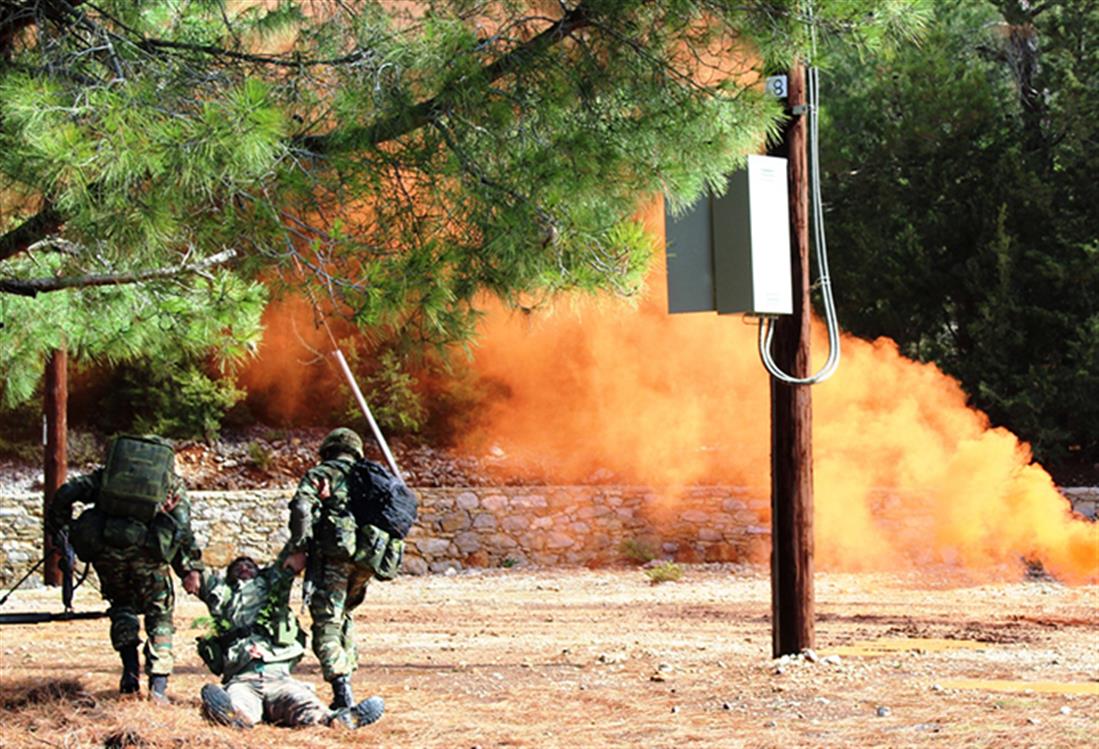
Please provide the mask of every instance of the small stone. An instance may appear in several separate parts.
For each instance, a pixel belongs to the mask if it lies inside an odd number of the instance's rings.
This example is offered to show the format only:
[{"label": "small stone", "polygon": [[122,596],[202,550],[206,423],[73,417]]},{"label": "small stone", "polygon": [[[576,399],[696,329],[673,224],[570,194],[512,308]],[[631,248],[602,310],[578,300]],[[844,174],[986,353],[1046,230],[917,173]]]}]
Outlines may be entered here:
[{"label": "small stone", "polygon": [[886,706],[879,706],[876,711],[877,717],[887,717],[891,715],[891,709]]},{"label": "small stone", "polygon": [[1037,725],[1041,722],[1037,719],[1032,717],[1028,717],[1027,719],[1027,723],[1031,725]]},{"label": "small stone", "polygon": [[722,709],[727,711],[732,710],[732,706],[729,702],[724,702],[720,705]]},{"label": "small stone", "polygon": [[445,570],[445,576],[449,577],[453,577],[457,575],[457,571],[452,565]]},{"label": "small stone", "polygon": [[812,663],[817,663],[820,659],[817,653],[812,648],[808,648],[804,650],[803,649],[802,654],[806,660]]},{"label": "small stone", "polygon": [[822,663],[828,665],[838,666],[842,663],[840,656],[834,654],[824,657],[821,661]]},{"label": "small stone", "polygon": [[769,720],[763,725],[768,728],[773,728],[777,726],[777,722],[773,720]]},{"label": "small stone", "polygon": [[830,701],[827,697],[819,696],[814,699],[818,704],[825,705],[830,704]]},{"label": "small stone", "polygon": [[1068,706],[1064,706],[1060,708],[1060,713],[1063,715],[1068,715],[1072,713],[1072,708]]},{"label": "small stone", "polygon": [[930,687],[931,691],[938,692],[943,692],[944,690],[943,686],[937,683],[935,683]]},{"label": "small stone", "polygon": [[679,709],[680,710],[678,706],[673,706],[670,711],[674,714],[675,714],[679,713]]},{"label": "small stone", "polygon": [[774,668],[774,674],[778,675],[782,675],[785,673],[785,669],[783,666],[779,665]]},{"label": "small stone", "polygon": [[649,680],[652,682],[665,682],[666,678],[663,674],[655,673],[651,675]]}]

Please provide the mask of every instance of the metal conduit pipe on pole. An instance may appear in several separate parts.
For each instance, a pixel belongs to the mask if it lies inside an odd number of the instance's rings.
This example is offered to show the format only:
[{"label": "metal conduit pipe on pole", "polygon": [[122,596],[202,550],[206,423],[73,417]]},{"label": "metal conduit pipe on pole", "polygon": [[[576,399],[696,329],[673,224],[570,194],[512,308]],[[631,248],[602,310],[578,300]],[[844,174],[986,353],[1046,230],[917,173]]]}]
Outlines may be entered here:
[{"label": "metal conduit pipe on pole", "polygon": [[372,412],[341,350],[336,348],[334,354],[360,408],[367,419],[373,434],[383,453],[390,470],[393,474],[402,484],[406,483],[385,438],[373,416]]}]

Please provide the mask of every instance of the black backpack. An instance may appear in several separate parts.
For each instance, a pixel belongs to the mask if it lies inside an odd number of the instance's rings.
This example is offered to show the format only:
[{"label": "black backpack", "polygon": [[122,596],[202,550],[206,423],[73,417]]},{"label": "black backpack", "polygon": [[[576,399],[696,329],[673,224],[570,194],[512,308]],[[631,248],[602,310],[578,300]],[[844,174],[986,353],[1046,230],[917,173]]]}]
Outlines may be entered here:
[{"label": "black backpack", "polygon": [[404,539],[417,518],[417,497],[403,482],[380,465],[364,458],[353,464],[347,476],[350,508],[358,526],[374,525],[397,539]]}]

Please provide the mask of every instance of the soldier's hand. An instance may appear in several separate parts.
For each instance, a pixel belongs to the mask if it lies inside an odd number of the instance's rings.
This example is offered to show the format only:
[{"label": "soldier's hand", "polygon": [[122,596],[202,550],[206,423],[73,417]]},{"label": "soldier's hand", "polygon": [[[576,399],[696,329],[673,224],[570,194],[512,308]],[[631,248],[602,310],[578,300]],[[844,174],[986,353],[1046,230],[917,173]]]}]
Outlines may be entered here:
[{"label": "soldier's hand", "polygon": [[287,556],[283,564],[284,568],[289,569],[296,575],[304,569],[306,565],[306,553],[303,551],[299,551]]},{"label": "soldier's hand", "polygon": [[197,596],[201,588],[201,578],[200,573],[196,570],[191,570],[183,577],[182,586],[187,593]]}]

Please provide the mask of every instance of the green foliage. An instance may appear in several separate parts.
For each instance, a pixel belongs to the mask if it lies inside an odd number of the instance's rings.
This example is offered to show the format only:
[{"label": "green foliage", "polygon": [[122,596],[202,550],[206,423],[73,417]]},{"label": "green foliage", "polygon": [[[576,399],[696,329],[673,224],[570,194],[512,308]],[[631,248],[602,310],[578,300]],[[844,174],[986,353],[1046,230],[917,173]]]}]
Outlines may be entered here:
[{"label": "green foliage", "polygon": [[824,164],[834,281],[842,324],[859,336],[891,336],[908,355],[936,363],[960,380],[975,405],[1034,444],[1039,456],[1057,459],[1071,446],[1099,459],[1099,306],[1099,246],[1094,233],[1094,206],[1099,198],[1094,176],[1099,163],[1093,144],[1099,136],[1099,106],[1085,83],[1099,77],[1099,53],[1091,42],[1099,35],[1099,7],[1094,3],[1050,2],[1039,5],[981,0],[942,0],[921,46],[871,61],[851,55],[835,64],[825,91]]},{"label": "green foliage", "polygon": [[259,442],[253,441],[247,445],[247,453],[250,463],[260,470],[265,472],[269,471],[273,464],[275,457],[272,450]]},{"label": "green foliage", "polygon": [[[65,273],[85,273],[97,257],[116,271],[158,266],[234,247],[244,259],[239,269],[297,289],[306,281],[335,298],[338,310],[364,326],[388,326],[411,337],[442,343],[469,335],[481,291],[509,300],[522,293],[580,289],[636,293],[653,248],[632,217],[641,203],[662,192],[681,208],[752,153],[781,120],[780,105],[764,96],[756,83],[764,63],[787,62],[810,47],[810,24],[792,2],[707,3],[588,0],[549,8],[541,3],[472,4],[459,0],[311,8],[289,1],[251,5],[212,0],[105,1],[81,8],[81,23],[49,22],[14,37],[0,67],[0,190],[23,196],[2,232],[39,210],[43,198],[64,221],[64,238],[77,249],[62,264]],[[812,27],[823,45],[840,40],[874,52],[921,27],[924,0],[818,0]],[[28,278],[30,269],[3,269],[0,277]]]},{"label": "green foliage", "polygon": [[651,583],[655,585],[661,583],[678,581],[683,576],[683,570],[676,562],[666,561],[651,567],[645,570],[645,574]]},{"label": "green foliage", "polygon": [[175,438],[198,438],[211,439],[217,436],[224,414],[245,395],[230,379],[208,375],[202,363],[195,360],[168,362],[162,360],[123,367],[119,373],[119,388],[114,402],[120,414],[131,414],[133,430],[144,433],[154,433]]},{"label": "green foliage", "polygon": [[651,561],[656,558],[657,553],[652,544],[645,539],[633,538],[624,538],[619,545],[619,550],[626,559],[639,564],[643,564]]}]

